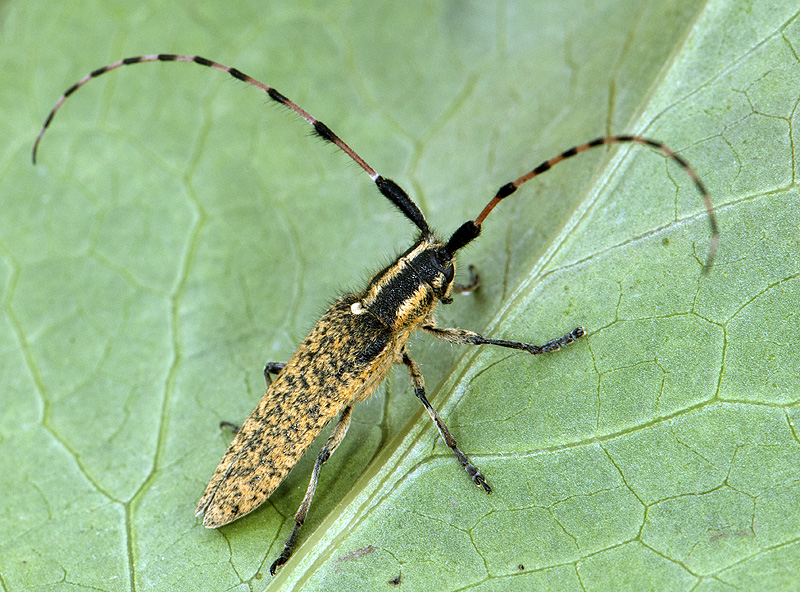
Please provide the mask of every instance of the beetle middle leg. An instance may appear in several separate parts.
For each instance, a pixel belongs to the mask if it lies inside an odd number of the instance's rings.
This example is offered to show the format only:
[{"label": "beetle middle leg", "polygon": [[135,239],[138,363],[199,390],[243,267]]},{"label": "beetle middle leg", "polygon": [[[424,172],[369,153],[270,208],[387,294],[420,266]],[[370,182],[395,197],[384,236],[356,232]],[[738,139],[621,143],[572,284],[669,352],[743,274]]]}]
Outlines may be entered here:
[{"label": "beetle middle leg", "polygon": [[263,371],[267,388],[272,384],[272,379],[270,375],[274,374],[276,376],[283,370],[286,365],[286,362],[267,362],[265,366]]},{"label": "beetle middle leg", "polygon": [[340,418],[333,431],[318,455],[306,493],[294,518],[295,525],[286,542],[283,551],[276,561],[270,566],[270,574],[274,576],[278,567],[286,563],[290,557],[296,542],[299,531],[305,520],[315,492],[321,467],[331,456],[344,438],[350,424],[353,406],[349,405],[342,410]]},{"label": "beetle middle leg", "polygon": [[466,471],[471,480],[478,486],[483,488],[488,493],[492,493],[492,489],[481,472],[458,447],[454,438],[435,409],[431,405],[427,399],[425,393],[424,378],[418,366],[410,357],[404,349],[402,355],[402,363],[407,366],[415,394],[421,401],[433,421],[446,444],[451,448],[460,464]]},{"label": "beetle middle leg", "polygon": [[[267,362],[263,371],[267,388],[272,384],[272,380],[271,375],[278,375],[286,365],[286,362]],[[221,421],[219,425],[220,429],[231,428],[233,435],[237,434],[241,426],[238,424],[226,421]]]}]

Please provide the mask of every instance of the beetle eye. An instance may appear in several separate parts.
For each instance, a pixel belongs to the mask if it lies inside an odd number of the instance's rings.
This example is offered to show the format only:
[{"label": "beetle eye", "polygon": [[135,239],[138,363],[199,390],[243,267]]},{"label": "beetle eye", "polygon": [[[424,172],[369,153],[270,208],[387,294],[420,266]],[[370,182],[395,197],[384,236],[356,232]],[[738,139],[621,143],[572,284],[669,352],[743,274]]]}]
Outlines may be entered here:
[{"label": "beetle eye", "polygon": [[454,267],[452,263],[453,262],[448,262],[446,268],[445,266],[444,274],[447,281],[447,283],[451,283],[453,281],[454,277]]},{"label": "beetle eye", "polygon": [[434,259],[436,265],[445,277],[448,284],[454,280],[454,267],[452,257],[450,254],[445,251],[436,251]]}]

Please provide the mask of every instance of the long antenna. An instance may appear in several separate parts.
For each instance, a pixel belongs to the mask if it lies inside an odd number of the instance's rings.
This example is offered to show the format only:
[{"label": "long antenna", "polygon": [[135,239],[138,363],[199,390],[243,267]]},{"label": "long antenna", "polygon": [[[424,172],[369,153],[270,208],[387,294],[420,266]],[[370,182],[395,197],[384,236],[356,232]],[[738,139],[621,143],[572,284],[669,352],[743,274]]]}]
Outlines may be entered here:
[{"label": "long antenna", "polygon": [[423,214],[402,188],[393,181],[381,176],[362,158],[328,127],[275,89],[247,75],[236,69],[199,56],[168,54],[153,54],[126,58],[92,71],[64,92],[50,112],[37,137],[32,150],[32,162],[36,164],[39,145],[45,132],[51,123],[55,115],[70,95],[93,79],[123,66],[151,62],[191,62],[227,73],[233,77],[265,92],[271,99],[296,113],[314,128],[314,133],[324,140],[334,144],[363,169],[385,197],[391,201],[402,213],[424,233],[430,233],[429,228]]},{"label": "long antenna", "polygon": [[707,273],[712,266],[719,240],[719,230],[709,193],[693,168],[681,157],[663,143],[640,136],[627,135],[601,137],[586,143],[571,148],[543,162],[534,169],[501,187],[475,220],[466,223],[455,232],[448,242],[447,249],[451,252],[457,251],[478,236],[483,222],[498,204],[525,183],[549,170],[557,164],[578,154],[599,146],[622,143],[633,143],[647,146],[659,151],[679,165],[687,174],[694,183],[704,202],[712,234],[712,238],[706,262],[702,273]]}]

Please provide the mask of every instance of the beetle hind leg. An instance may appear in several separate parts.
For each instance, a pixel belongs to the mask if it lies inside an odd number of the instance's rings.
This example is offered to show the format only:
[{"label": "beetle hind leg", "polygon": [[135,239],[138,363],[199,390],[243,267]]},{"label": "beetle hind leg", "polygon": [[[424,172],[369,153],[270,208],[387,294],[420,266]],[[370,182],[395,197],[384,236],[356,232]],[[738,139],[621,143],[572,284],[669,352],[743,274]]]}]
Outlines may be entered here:
[{"label": "beetle hind leg", "polygon": [[353,406],[349,404],[341,413],[340,418],[333,431],[318,455],[306,493],[294,518],[295,524],[288,538],[280,555],[270,567],[270,574],[274,576],[278,568],[286,563],[291,556],[300,530],[307,516],[317,485],[320,471],[322,466],[331,456],[344,438],[350,423]]}]

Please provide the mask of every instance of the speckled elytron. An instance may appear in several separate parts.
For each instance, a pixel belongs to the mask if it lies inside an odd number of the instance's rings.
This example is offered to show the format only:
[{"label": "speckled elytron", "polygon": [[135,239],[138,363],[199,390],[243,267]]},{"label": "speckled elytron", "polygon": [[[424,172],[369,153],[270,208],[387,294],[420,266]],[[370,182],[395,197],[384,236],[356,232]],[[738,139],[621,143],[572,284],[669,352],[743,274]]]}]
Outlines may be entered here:
[{"label": "speckled elytron", "polygon": [[[472,331],[436,327],[433,315],[436,305],[452,303],[451,294],[470,290],[477,286],[477,277],[471,273],[470,286],[454,284],[456,252],[479,236],[485,218],[501,200],[515,192],[521,185],[560,162],[593,147],[617,143],[634,143],[653,147],[678,164],[694,182],[705,203],[713,237],[705,269],[711,268],[719,233],[708,194],[692,168],[683,159],[661,143],[638,136],[607,136],[572,148],[548,160],[516,180],[502,186],[476,219],[463,224],[445,241],[435,237],[417,206],[396,183],[377,174],[369,165],[326,126],[277,91],[228,66],[196,56],[164,54],[127,58],[94,71],[69,88],[51,111],[33,146],[34,163],[42,136],[66,98],[90,80],[122,66],[146,62],[191,62],[219,70],[266,92],[270,98],[297,113],[312,125],[316,134],[340,148],[368,174],[383,195],[392,202],[421,233],[410,248],[373,277],[362,292],[341,296],[323,315],[287,363],[268,363],[265,372],[268,388],[255,410],[236,433],[197,505],[197,515],[202,515],[204,525],[216,529],[256,509],[269,497],[296,464],[318,434],[336,415],[340,417],[316,461],[307,491],[294,519],[295,525],[281,554],[270,568],[272,574],[289,559],[315,492],[320,469],[345,437],[354,404],[369,398],[395,364],[405,364],[415,392],[470,479],[487,493],[492,491],[484,476],[457,445],[452,435],[426,398],[422,374],[406,350],[407,339],[417,328],[449,343],[477,345],[486,344],[521,350],[534,355],[554,351],[585,335],[580,327],[541,346],[514,341],[488,339]],[[270,374],[278,375],[271,383]]]}]

